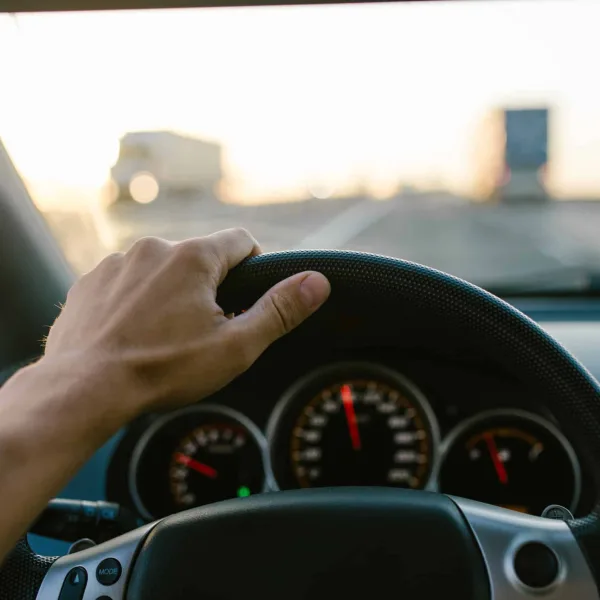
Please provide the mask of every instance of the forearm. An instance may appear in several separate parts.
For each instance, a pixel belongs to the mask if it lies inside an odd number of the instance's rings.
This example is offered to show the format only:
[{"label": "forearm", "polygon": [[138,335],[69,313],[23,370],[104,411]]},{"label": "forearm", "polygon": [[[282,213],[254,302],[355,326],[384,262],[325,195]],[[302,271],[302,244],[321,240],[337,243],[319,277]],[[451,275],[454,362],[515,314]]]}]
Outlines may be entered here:
[{"label": "forearm", "polygon": [[55,496],[93,452],[133,416],[130,408],[133,404],[123,397],[129,389],[119,377],[96,364],[86,364],[85,360],[57,362],[43,359],[37,363],[21,370],[0,389],[0,562],[50,499]]}]

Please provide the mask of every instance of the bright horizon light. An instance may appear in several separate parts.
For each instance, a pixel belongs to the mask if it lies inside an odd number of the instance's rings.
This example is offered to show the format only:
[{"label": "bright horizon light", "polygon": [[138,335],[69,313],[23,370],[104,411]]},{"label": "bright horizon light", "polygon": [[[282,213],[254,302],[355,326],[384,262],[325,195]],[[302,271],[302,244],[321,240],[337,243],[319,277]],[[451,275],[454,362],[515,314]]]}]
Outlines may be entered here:
[{"label": "bright horizon light", "polygon": [[495,107],[548,105],[553,109],[550,188],[559,195],[600,196],[600,90],[594,78],[600,41],[595,30],[600,18],[600,2],[562,0],[547,2],[470,2],[143,11],[0,16],[0,53],[4,58],[5,91],[0,98],[0,135],[41,206],[65,205],[104,186],[121,137],[128,131],[166,129],[220,142],[224,148],[228,198],[240,202],[293,198],[311,189],[343,191],[361,188],[383,197],[403,184],[443,187],[459,193],[469,192],[473,177],[473,139],[480,118]]}]

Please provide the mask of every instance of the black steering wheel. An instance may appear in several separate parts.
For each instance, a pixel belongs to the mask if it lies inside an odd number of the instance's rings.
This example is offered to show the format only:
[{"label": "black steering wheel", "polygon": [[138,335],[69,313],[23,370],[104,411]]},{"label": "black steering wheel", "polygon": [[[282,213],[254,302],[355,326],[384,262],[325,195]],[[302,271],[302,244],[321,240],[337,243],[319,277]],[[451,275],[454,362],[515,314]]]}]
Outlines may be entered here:
[{"label": "black steering wheel", "polygon": [[[90,549],[57,559],[38,557],[23,540],[6,561],[0,575],[0,598],[13,600],[122,599],[136,600],[260,598],[270,600],[377,598],[381,597],[487,599],[538,597],[578,600],[597,598],[600,573],[600,496],[591,515],[567,522],[526,515],[466,500],[428,492],[370,488],[338,488],[281,492],[214,504],[173,515]],[[358,329],[364,334],[378,327],[378,336],[400,337],[405,326],[422,326],[424,338],[438,335],[497,365],[546,403],[566,429],[595,478],[595,490],[600,491],[597,474],[600,463],[600,387],[593,377],[560,345],[531,320],[501,300],[471,284],[420,265],[380,256],[338,251],[294,251],[253,257],[231,272],[219,291],[219,302],[226,312],[240,312],[279,280],[302,270],[319,270],[331,280],[332,296],[324,307],[281,344],[327,334],[351,337]]]}]

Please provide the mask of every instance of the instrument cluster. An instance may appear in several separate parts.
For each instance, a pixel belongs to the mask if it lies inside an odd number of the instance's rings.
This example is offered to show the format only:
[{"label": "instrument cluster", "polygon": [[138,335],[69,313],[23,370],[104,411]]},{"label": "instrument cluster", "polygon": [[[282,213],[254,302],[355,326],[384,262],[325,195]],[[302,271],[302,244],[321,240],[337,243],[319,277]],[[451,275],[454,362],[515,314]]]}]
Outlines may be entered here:
[{"label": "instrument cluster", "polygon": [[313,370],[294,381],[276,401],[263,430],[240,411],[218,404],[203,403],[158,417],[137,438],[131,449],[127,475],[128,496],[139,514],[149,520],[189,508],[223,500],[286,489],[340,486],[378,486],[431,490],[486,502],[521,512],[539,515],[549,504],[559,504],[574,511],[580,501],[582,476],[579,460],[569,440],[549,418],[532,411],[508,407],[484,409],[456,423],[442,435],[438,415],[425,395],[409,377],[388,366],[368,361],[340,361]]}]

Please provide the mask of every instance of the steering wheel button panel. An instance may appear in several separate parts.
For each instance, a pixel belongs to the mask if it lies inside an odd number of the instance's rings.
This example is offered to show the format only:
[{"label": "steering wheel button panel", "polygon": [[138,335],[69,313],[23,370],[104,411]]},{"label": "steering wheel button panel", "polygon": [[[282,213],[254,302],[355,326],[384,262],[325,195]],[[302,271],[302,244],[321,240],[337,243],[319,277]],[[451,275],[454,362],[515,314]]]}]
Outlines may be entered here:
[{"label": "steering wheel button panel", "polygon": [[68,572],[66,576],[58,598],[61,600],[83,600],[88,578],[86,570],[81,567],[75,567]]},{"label": "steering wheel button panel", "polygon": [[[125,584],[132,566],[133,559],[138,548],[156,523],[152,523],[109,541],[79,552],[61,557],[52,565],[43,581],[37,596],[35,600],[97,600],[101,599],[120,600],[125,599]],[[99,582],[96,577],[90,577],[88,582],[87,573],[97,573],[101,565],[106,564],[107,559],[114,569],[114,560],[120,564],[120,575],[111,586],[108,597],[106,586]],[[81,595],[63,595],[63,584],[69,576],[76,571],[85,574],[85,579],[87,583],[81,591]]]}]

